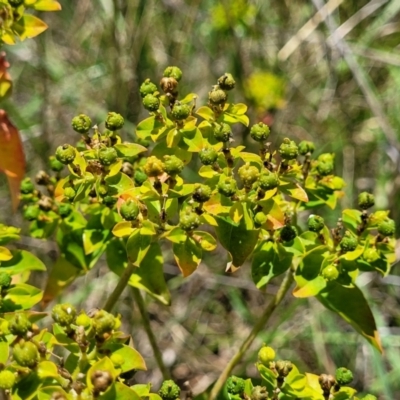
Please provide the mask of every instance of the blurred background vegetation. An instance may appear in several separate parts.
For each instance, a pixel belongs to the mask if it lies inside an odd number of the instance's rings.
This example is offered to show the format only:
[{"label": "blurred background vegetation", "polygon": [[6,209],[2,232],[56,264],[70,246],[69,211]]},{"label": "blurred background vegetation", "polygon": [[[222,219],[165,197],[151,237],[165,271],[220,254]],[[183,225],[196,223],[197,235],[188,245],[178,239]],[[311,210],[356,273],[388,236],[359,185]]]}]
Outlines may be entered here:
[{"label": "blurred background vegetation", "polygon": [[[75,1],[61,0],[63,11],[41,15],[50,29],[35,39],[7,48],[14,85],[13,96],[2,105],[22,133],[30,177],[46,166],[48,158],[58,145],[79,139],[70,126],[71,117],[83,111],[98,123],[104,121],[107,111],[116,111],[126,117],[125,138],[134,138],[135,124],[147,115],[141,104],[138,88],[147,77],[157,82],[166,66],[177,65],[182,69],[181,96],[193,91],[199,95],[198,105],[206,102],[208,92],[221,74],[231,72],[238,83],[229,100],[249,104],[251,123],[263,121],[272,126],[272,142],[279,142],[286,136],[296,140],[314,140],[319,151],[336,153],[336,172],[343,175],[347,185],[341,207],[353,206],[359,191],[368,190],[376,194],[377,208],[389,208],[400,228],[400,47],[400,0],[250,0],[115,0]],[[196,394],[211,384],[259,315],[274,287],[270,286],[266,294],[258,292],[250,280],[248,267],[229,277],[224,274],[224,253],[220,249],[207,258],[197,273],[185,281],[180,277],[171,256],[165,265],[174,304],[168,309],[148,300],[149,313],[167,364],[178,382],[188,381]],[[356,372],[356,387],[360,390],[369,389],[384,399],[400,398],[400,268],[395,266],[391,275],[384,280],[364,274],[359,283],[376,305],[376,315],[386,354],[382,358],[353,331],[314,301],[288,299],[276,314],[253,349],[235,373],[255,375],[256,349],[265,341],[277,348],[280,357],[292,359],[308,370],[333,372],[333,366],[346,365]],[[98,306],[99,298],[115,286],[115,278],[100,264],[89,276],[76,283],[62,299],[86,308]],[[150,379],[157,385],[161,378],[151,359],[151,349],[143,332],[130,293],[126,292],[119,309],[126,319],[126,328],[132,332],[135,344],[146,356],[150,372],[136,376],[141,382]],[[12,214],[4,177],[0,177],[0,222],[22,225],[21,216]],[[23,245],[38,253],[50,267],[55,255],[55,245],[25,238]],[[251,148],[247,129],[239,128],[235,133],[236,144],[243,142]],[[332,225],[339,216],[339,206],[337,211],[320,210]]]}]

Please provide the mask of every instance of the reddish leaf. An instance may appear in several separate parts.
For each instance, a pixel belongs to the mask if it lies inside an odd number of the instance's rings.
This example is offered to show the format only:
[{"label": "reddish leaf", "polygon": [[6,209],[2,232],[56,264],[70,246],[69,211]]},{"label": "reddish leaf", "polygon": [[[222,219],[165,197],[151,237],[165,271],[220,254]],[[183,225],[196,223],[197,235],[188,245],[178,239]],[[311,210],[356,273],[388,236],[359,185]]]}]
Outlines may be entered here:
[{"label": "reddish leaf", "polygon": [[5,97],[11,93],[12,86],[12,82],[11,77],[8,72],[7,70],[10,66],[10,65],[6,60],[5,58],[6,54],[5,52],[0,52],[0,99],[4,98]]},{"label": "reddish leaf", "polygon": [[14,212],[16,210],[19,200],[19,195],[20,183],[25,174],[25,161],[22,144],[20,138],[18,130],[15,127],[10,121],[5,110],[0,110],[0,170],[6,174],[11,194]]}]

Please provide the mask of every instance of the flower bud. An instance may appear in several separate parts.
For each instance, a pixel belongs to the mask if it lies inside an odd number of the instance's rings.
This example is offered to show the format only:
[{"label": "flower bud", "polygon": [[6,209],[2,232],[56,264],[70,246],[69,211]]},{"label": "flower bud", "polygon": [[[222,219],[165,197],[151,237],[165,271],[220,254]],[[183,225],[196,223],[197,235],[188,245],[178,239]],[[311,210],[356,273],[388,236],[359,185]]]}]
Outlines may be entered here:
[{"label": "flower bud", "polygon": [[24,211],[23,215],[25,220],[32,221],[38,219],[40,212],[40,208],[37,206],[39,205],[28,205],[24,210]]},{"label": "flower bud", "polygon": [[98,157],[101,164],[105,166],[109,166],[118,160],[118,155],[116,149],[112,147],[104,147],[98,150]]},{"label": "flower bud", "polygon": [[373,206],[374,206],[375,202],[374,197],[373,195],[367,192],[363,192],[359,194],[358,199],[358,206],[363,210],[365,210]]},{"label": "flower bud", "polygon": [[266,141],[269,136],[270,132],[270,128],[265,124],[261,122],[259,122],[259,123],[252,126],[250,130],[250,135],[252,139],[258,142],[262,142]]},{"label": "flower bud", "polygon": [[153,95],[158,89],[156,85],[149,80],[151,79],[146,79],[142,84],[140,87],[140,94],[142,98],[144,98],[148,95],[150,94]]},{"label": "flower bud", "polygon": [[73,201],[76,195],[76,191],[71,187],[66,187],[64,190],[64,195],[67,200],[72,201]]},{"label": "flower bud", "polygon": [[298,148],[295,142],[287,138],[285,138],[279,149],[279,152],[282,158],[286,160],[290,160],[295,159],[298,155]]},{"label": "flower bud", "polygon": [[49,166],[51,170],[55,172],[59,172],[63,170],[64,166],[64,164],[62,163],[53,156],[50,156],[49,161]]},{"label": "flower bud", "polygon": [[225,123],[221,123],[221,124],[216,126],[214,130],[214,136],[217,141],[222,142],[228,142],[232,136],[232,133],[230,125]]},{"label": "flower bud", "polygon": [[259,179],[259,185],[261,189],[266,191],[274,189],[279,186],[279,179],[276,173],[270,172],[269,171],[262,174]]},{"label": "flower bud", "polygon": [[174,155],[165,155],[164,158],[164,169],[167,174],[173,176],[178,174],[182,172],[184,165],[183,161]]},{"label": "flower bud", "polygon": [[191,231],[197,228],[201,224],[200,217],[195,213],[188,209],[189,210],[186,210],[180,214],[180,219],[179,224],[180,228],[184,230],[185,231]]},{"label": "flower bud", "polygon": [[332,264],[326,267],[322,270],[321,275],[324,279],[328,281],[332,281],[336,280],[339,276],[339,272],[336,266]]},{"label": "flower bud", "polygon": [[99,336],[105,333],[111,333],[115,326],[116,322],[116,321],[115,317],[111,314],[103,310],[100,310],[94,315],[93,320],[93,326],[97,336]]},{"label": "flower bud", "polygon": [[349,231],[346,231],[344,236],[340,242],[339,245],[343,253],[349,252],[355,250],[358,244],[358,241],[356,237],[352,235]]},{"label": "flower bud", "polygon": [[14,373],[12,371],[6,370],[4,370],[0,372],[0,389],[4,390],[8,390],[12,389],[16,381],[16,377]]},{"label": "flower bud", "polygon": [[158,392],[159,396],[164,400],[175,400],[179,398],[180,394],[180,390],[179,386],[173,381],[171,380],[167,380],[163,382],[161,387]]},{"label": "flower bud", "polygon": [[247,163],[238,169],[238,174],[243,183],[245,187],[251,187],[258,179],[260,175],[258,168]]},{"label": "flower bud", "polygon": [[218,80],[218,84],[221,89],[224,90],[228,91],[231,90],[235,87],[235,81],[233,77],[230,73],[225,73],[225,74],[221,76]]},{"label": "flower bud", "polygon": [[74,117],[71,122],[72,128],[77,132],[81,134],[86,134],[90,129],[92,125],[92,121],[91,121],[90,117],[84,114],[80,114],[80,115]]},{"label": "flower bud", "polygon": [[111,208],[115,205],[118,200],[116,197],[106,195],[103,199],[103,204],[110,208]]},{"label": "flower bud", "polygon": [[378,233],[383,236],[392,236],[395,232],[395,224],[394,220],[387,218],[386,220],[382,221],[378,224]]},{"label": "flower bud", "polygon": [[148,177],[146,173],[139,169],[137,169],[134,174],[134,179],[135,183],[137,186],[141,186],[147,179]]},{"label": "flower bud", "polygon": [[105,123],[106,128],[111,131],[115,131],[120,129],[123,127],[124,123],[124,118],[119,113],[113,112],[109,112],[106,120]]},{"label": "flower bud", "polygon": [[308,219],[308,228],[310,231],[318,233],[319,232],[324,228],[325,224],[324,225],[324,220],[321,216],[315,215],[310,215]]},{"label": "flower bud", "polygon": [[145,109],[151,112],[154,112],[158,110],[160,105],[160,99],[152,94],[147,94],[143,99],[143,105]]},{"label": "flower bud", "polygon": [[58,147],[55,154],[56,159],[63,164],[69,164],[73,162],[75,158],[76,154],[75,150],[72,146],[68,144],[64,144],[64,145]]},{"label": "flower bud", "polygon": [[26,178],[21,182],[20,187],[20,192],[24,194],[29,194],[33,192],[35,188],[35,187],[30,178]]},{"label": "flower bud", "polygon": [[211,165],[215,163],[218,157],[218,152],[212,147],[205,147],[199,152],[199,156],[200,160],[203,165]]},{"label": "flower bud", "polygon": [[322,176],[327,176],[332,174],[334,170],[334,164],[329,162],[318,162],[316,166],[318,173]]},{"label": "flower bud", "polygon": [[297,235],[297,231],[295,227],[291,225],[285,225],[280,231],[280,237],[283,242],[289,242],[295,239]]},{"label": "flower bud", "polygon": [[139,215],[140,211],[140,209],[138,205],[134,200],[130,199],[128,200],[120,206],[120,213],[123,219],[127,221],[133,221],[137,219]]},{"label": "flower bud", "polygon": [[337,383],[342,386],[344,385],[348,385],[353,380],[353,376],[352,371],[346,368],[342,367],[341,367],[336,370],[336,374],[335,375]]},{"label": "flower bud", "polygon": [[183,74],[182,73],[181,69],[175,66],[168,66],[164,71],[163,76],[169,78],[173,78],[177,81],[179,82],[181,79]]},{"label": "flower bud", "polygon": [[276,370],[281,377],[286,377],[290,372],[293,368],[293,366],[291,362],[290,361],[282,360],[278,360],[275,364],[275,366]]},{"label": "flower bud", "polygon": [[222,176],[218,183],[217,189],[218,188],[219,193],[227,197],[232,197],[237,191],[237,184],[234,178],[223,176]]},{"label": "flower bud", "polygon": [[211,197],[212,193],[212,189],[207,185],[200,184],[196,184],[192,196],[195,201],[199,203],[203,203],[208,201]]},{"label": "flower bud", "polygon": [[92,320],[85,312],[81,312],[76,318],[75,323],[77,326],[82,326],[85,328],[87,328],[91,326],[92,322]]},{"label": "flower bud", "polygon": [[315,146],[313,142],[309,141],[304,141],[300,142],[298,147],[299,153],[299,154],[304,156],[309,153],[312,154],[315,150]]},{"label": "flower bud", "polygon": [[209,102],[214,105],[221,105],[225,103],[227,99],[227,95],[225,91],[223,90],[218,86],[213,89],[213,90],[209,92]]},{"label": "flower bud", "polygon": [[241,396],[244,394],[245,385],[245,381],[241,378],[236,376],[232,376],[227,379],[226,384],[227,391],[229,394]]},{"label": "flower bud", "polygon": [[6,272],[0,272],[0,293],[2,288],[3,289],[9,288],[10,284],[11,286],[12,279],[11,275]]},{"label": "flower bud", "polygon": [[376,261],[381,257],[379,253],[375,247],[366,249],[363,254],[363,257],[366,262],[371,263],[375,262]]},{"label": "flower bud", "polygon": [[263,364],[264,366],[268,367],[270,362],[272,362],[275,358],[276,355],[274,349],[268,346],[263,346],[258,353],[258,358],[259,362]]},{"label": "flower bud", "polygon": [[52,317],[55,322],[64,327],[69,327],[75,320],[77,312],[75,307],[72,305],[68,303],[63,303],[65,304],[58,304],[53,307],[52,312]]},{"label": "flower bud", "polygon": [[265,213],[263,212],[259,211],[261,212],[256,213],[254,217],[254,221],[256,225],[258,227],[266,223],[267,219],[267,215],[263,214]]},{"label": "flower bud", "polygon": [[145,172],[148,177],[156,177],[160,175],[164,172],[164,163],[156,157],[155,156],[151,156],[149,157],[148,157],[144,166],[143,167],[144,172]]},{"label": "flower bud", "polygon": [[189,105],[185,104],[181,104],[178,102],[176,102],[173,107],[171,113],[172,117],[176,120],[184,120],[188,118],[191,112],[191,108]]},{"label": "flower bud", "polygon": [[16,363],[23,367],[34,368],[38,361],[39,357],[39,353],[36,345],[29,341],[22,340],[14,346],[13,351],[13,358]]},{"label": "flower bud", "polygon": [[14,316],[9,322],[9,328],[10,332],[14,335],[21,336],[25,336],[27,332],[31,330],[32,326],[32,324],[26,316],[26,315],[22,313],[18,313],[14,315]]}]

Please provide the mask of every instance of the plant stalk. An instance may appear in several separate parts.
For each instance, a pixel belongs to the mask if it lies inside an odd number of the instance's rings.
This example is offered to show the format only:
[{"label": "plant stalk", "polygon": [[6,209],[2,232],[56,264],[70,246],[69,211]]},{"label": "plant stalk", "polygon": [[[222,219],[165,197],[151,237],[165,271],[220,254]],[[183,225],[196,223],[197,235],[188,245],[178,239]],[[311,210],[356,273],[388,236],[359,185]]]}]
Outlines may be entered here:
[{"label": "plant stalk", "polygon": [[136,267],[131,263],[129,263],[127,267],[124,271],[122,275],[121,275],[118,283],[114,290],[109,297],[106,302],[106,303],[103,308],[105,311],[110,312],[118,300],[128,283],[131,276],[133,272]]},{"label": "plant stalk", "polygon": [[253,328],[236,353],[231,359],[218,378],[211,391],[208,400],[215,400],[235,366],[238,364],[258,334],[268,321],[273,312],[283,299],[290,287],[294,279],[292,271],[288,270],[285,277],[280,286],[278,291],[266,308],[258,321]]},{"label": "plant stalk", "polygon": [[171,379],[170,374],[167,368],[164,364],[162,357],[162,355],[157,343],[156,338],[153,331],[151,327],[150,321],[145,305],[143,298],[140,292],[137,288],[132,287],[132,290],[135,301],[139,309],[142,319],[143,326],[145,330],[151,345],[154,355],[157,364],[162,374],[164,380]]}]

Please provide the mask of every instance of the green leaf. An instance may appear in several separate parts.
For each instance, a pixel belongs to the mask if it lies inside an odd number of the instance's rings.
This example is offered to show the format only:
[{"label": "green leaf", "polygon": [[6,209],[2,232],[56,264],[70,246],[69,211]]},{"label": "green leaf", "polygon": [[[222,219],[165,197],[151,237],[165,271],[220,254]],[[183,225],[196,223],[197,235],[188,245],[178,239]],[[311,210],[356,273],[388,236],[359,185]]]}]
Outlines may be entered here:
[{"label": "green leaf", "polygon": [[146,139],[153,134],[157,134],[160,129],[164,128],[164,123],[155,118],[155,116],[152,116],[142,121],[137,125],[136,130],[136,134],[138,138],[142,139]]},{"label": "green leaf", "polygon": [[204,146],[204,140],[200,130],[196,127],[195,127],[189,130],[182,130],[180,131],[184,134],[183,138],[184,144],[185,142],[188,147],[187,151],[192,152],[200,152]]},{"label": "green leaf", "polygon": [[43,304],[44,306],[54,299],[61,291],[72,283],[78,276],[82,274],[82,270],[77,268],[71,263],[62,256],[57,260],[50,273],[46,286],[43,297]]},{"label": "green leaf", "polygon": [[28,14],[24,14],[18,21],[14,22],[11,28],[15,33],[17,33],[21,41],[22,41],[28,38],[32,38],[36,36],[45,31],[49,27],[43,21],[36,17],[32,15]]},{"label": "green leaf", "polygon": [[229,253],[230,259],[231,259],[227,266],[227,269],[234,268],[239,268],[253,251],[258,239],[259,233],[259,229],[248,229],[246,218],[242,218],[239,224],[235,224],[230,218],[225,217],[215,216],[218,225],[216,228],[216,234],[221,244]]},{"label": "green leaf", "polygon": [[357,228],[362,222],[361,217],[362,213],[358,210],[352,209],[347,209],[343,210],[342,215],[343,225],[348,229],[354,233],[357,234]]},{"label": "green leaf", "polygon": [[200,245],[191,238],[187,237],[185,242],[181,243],[174,243],[173,248],[174,257],[184,277],[191,275],[197,268],[201,261],[202,257],[202,249]]},{"label": "green leaf", "polygon": [[212,235],[207,232],[201,231],[194,231],[192,236],[194,240],[198,243],[199,243],[203,250],[208,251],[213,251],[217,247],[217,243],[215,239]]},{"label": "green leaf", "polygon": [[[0,341],[0,363],[4,365],[6,365],[8,360],[9,354],[9,344],[5,341]],[[2,320],[0,318],[0,325]],[[4,320],[3,321],[4,323]]]},{"label": "green leaf", "polygon": [[49,378],[58,378],[59,375],[57,367],[53,362],[49,361],[42,361],[38,364],[37,368],[37,372],[38,376],[42,379]]},{"label": "green leaf", "polygon": [[112,231],[113,235],[119,238],[129,236],[138,228],[133,228],[132,226],[132,222],[128,221],[122,221],[117,223],[114,227]]},{"label": "green leaf", "polygon": [[20,234],[19,236],[20,229],[3,225],[4,224],[0,224],[0,245],[3,245],[7,244],[12,241],[21,239],[20,238]]},{"label": "green leaf", "polygon": [[104,246],[109,236],[110,231],[106,230],[88,229],[83,231],[83,242],[85,255],[91,254],[97,250],[99,250]]},{"label": "green leaf", "polygon": [[147,151],[147,148],[143,146],[136,143],[125,143],[123,144],[117,144],[113,146],[117,151],[119,157],[134,157],[139,154]]},{"label": "green leaf", "polygon": [[122,373],[133,370],[147,370],[147,368],[144,360],[140,353],[135,349],[129,346],[121,344],[117,344],[113,343],[109,344],[106,343],[101,349],[110,350],[114,354],[120,355],[124,359],[124,363],[119,367]]},{"label": "green leaf", "polygon": [[43,296],[43,292],[39,289],[27,284],[22,283],[11,286],[8,290],[7,288],[7,294],[3,297],[3,301],[1,307],[2,312],[7,312],[24,309],[29,309],[39,302],[40,302]]},{"label": "green leaf", "polygon": [[140,267],[142,261],[149,249],[152,241],[152,236],[148,235],[142,235],[139,230],[135,230],[128,239],[126,245],[126,250],[128,257],[129,261],[134,265]]},{"label": "green leaf", "polygon": [[38,400],[50,400],[54,399],[54,393],[59,393],[67,400],[72,400],[72,397],[65,392],[61,387],[60,385],[56,386],[50,386],[42,387],[38,390],[37,395],[38,393]]},{"label": "green leaf", "polygon": [[122,383],[118,382],[117,382],[111,386],[107,391],[107,392],[98,397],[99,400],[141,400],[141,399],[137,393],[129,387]]},{"label": "green leaf", "polygon": [[203,106],[199,108],[195,113],[203,118],[207,121],[214,121],[215,115],[214,117],[214,113],[209,107],[205,106]]},{"label": "green leaf", "polygon": [[13,257],[11,252],[8,248],[0,246],[0,262],[7,261],[11,259]]},{"label": "green leaf", "polygon": [[106,182],[109,189],[108,195],[113,195],[120,194],[130,189],[134,188],[134,184],[132,180],[128,176],[123,173],[119,172],[119,173],[113,176],[109,176],[105,178],[105,182]]},{"label": "green leaf", "polygon": [[170,241],[174,243],[182,243],[186,241],[187,237],[187,235],[185,231],[178,227],[175,227],[169,231],[168,231],[162,236],[164,237]]},{"label": "green leaf", "polygon": [[273,393],[273,392],[277,387],[277,378],[275,373],[271,370],[262,364],[257,362],[256,366],[263,380],[262,384],[263,386],[265,385],[267,389],[268,393]]},{"label": "green leaf", "polygon": [[348,288],[340,285],[335,282],[331,282],[330,285],[316,296],[319,301],[327,308],[341,316],[344,320],[350,324],[375,347],[382,352],[382,349],[379,336],[373,314],[361,290],[356,286]]},{"label": "green leaf", "polygon": [[53,0],[38,0],[33,4],[29,6],[29,7],[34,9],[38,11],[58,11],[62,9],[61,5],[57,1]]},{"label": "green leaf", "polygon": [[283,257],[279,255],[276,245],[272,242],[262,242],[257,248],[254,253],[254,256],[252,264],[252,278],[258,289],[260,289],[269,283],[269,281],[275,277],[280,275],[286,271],[291,265],[293,256],[289,253],[286,253]]},{"label": "green leaf", "polygon": [[130,388],[141,397],[147,397],[150,395],[150,391],[152,386],[151,382],[146,384],[136,384],[131,386]]}]

